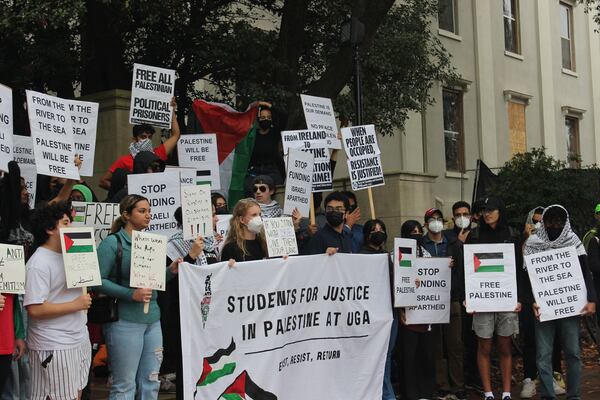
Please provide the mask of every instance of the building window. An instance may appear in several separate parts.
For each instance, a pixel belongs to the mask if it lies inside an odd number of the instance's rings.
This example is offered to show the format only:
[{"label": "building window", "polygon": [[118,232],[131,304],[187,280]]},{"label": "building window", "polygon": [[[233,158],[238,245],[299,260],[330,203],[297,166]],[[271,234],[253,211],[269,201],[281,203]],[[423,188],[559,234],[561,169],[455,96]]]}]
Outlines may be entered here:
[{"label": "building window", "polygon": [[455,0],[439,0],[438,5],[438,14],[439,28],[443,30],[457,34],[456,17]]},{"label": "building window", "polygon": [[520,31],[519,4],[519,0],[504,0],[503,5],[504,28],[505,50],[517,54],[521,54]]},{"label": "building window", "polygon": [[569,117],[565,117],[565,128],[564,128],[567,144],[567,162],[570,168],[579,168],[581,163],[580,148],[579,121],[577,118]]},{"label": "building window", "polygon": [[512,158],[514,155],[525,153],[527,149],[526,122],[525,117],[525,110],[526,104],[512,101],[507,101],[508,109],[509,140],[510,154]]},{"label": "building window", "polygon": [[561,42],[562,62],[562,67],[575,72],[575,58],[573,34],[573,7],[564,3],[560,3]]},{"label": "building window", "polygon": [[463,115],[462,92],[448,89],[443,89],[443,110],[445,151],[446,171],[464,172],[464,145],[463,122]]}]

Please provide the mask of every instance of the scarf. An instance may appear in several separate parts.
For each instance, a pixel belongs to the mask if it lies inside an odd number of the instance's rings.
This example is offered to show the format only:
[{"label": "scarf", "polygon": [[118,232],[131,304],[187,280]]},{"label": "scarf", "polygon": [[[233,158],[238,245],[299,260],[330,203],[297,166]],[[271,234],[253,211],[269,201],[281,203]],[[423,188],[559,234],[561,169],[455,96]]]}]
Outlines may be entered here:
[{"label": "scarf", "polygon": [[277,201],[273,200],[268,204],[259,204],[259,205],[261,209],[261,213],[263,218],[274,218],[281,217],[282,215],[282,210]]},{"label": "scarf", "polygon": [[135,158],[135,156],[139,153],[143,151],[146,151],[153,152],[153,145],[151,140],[149,139],[144,139],[136,142],[132,142],[129,146],[129,150],[131,155]]},{"label": "scarf", "polygon": [[[171,260],[175,260],[180,257],[185,257],[189,252],[194,241],[188,240],[184,240],[182,230],[178,229],[169,239],[167,243],[167,255]],[[196,260],[196,265],[206,265],[208,264],[205,252],[214,252],[214,237],[208,237],[204,239],[204,251]]]},{"label": "scarf", "polygon": [[545,209],[543,207],[539,206],[538,206],[529,211],[529,212],[526,219],[526,224],[532,225],[536,225],[535,224],[533,221],[533,217],[535,213],[535,211],[541,208],[541,209]]}]

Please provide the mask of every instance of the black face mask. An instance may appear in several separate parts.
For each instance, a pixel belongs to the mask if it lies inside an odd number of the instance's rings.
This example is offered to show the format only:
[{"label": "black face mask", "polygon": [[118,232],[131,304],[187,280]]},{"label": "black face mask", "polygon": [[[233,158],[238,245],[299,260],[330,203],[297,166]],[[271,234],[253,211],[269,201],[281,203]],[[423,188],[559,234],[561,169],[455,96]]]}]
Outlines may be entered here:
[{"label": "black face mask", "polygon": [[259,120],[258,124],[259,124],[260,129],[265,130],[271,128],[272,124],[272,120]]},{"label": "black face mask", "polygon": [[326,219],[330,226],[336,227],[340,225],[344,222],[344,218],[343,213],[335,211],[328,211],[326,214]]},{"label": "black face mask", "polygon": [[369,242],[374,245],[378,247],[382,245],[387,239],[387,235],[385,232],[381,231],[371,232],[369,239]]},{"label": "black face mask", "polygon": [[557,228],[551,227],[553,228],[546,228],[546,230],[549,240],[552,241],[556,240],[560,235],[562,232],[564,228]]},{"label": "black face mask", "polygon": [[417,241],[419,243],[422,239],[422,235],[420,234],[411,234],[407,237],[410,239],[413,239]]},{"label": "black face mask", "polygon": [[228,211],[227,206],[224,206],[220,207],[215,207],[216,214],[219,215],[223,215],[228,214]]}]

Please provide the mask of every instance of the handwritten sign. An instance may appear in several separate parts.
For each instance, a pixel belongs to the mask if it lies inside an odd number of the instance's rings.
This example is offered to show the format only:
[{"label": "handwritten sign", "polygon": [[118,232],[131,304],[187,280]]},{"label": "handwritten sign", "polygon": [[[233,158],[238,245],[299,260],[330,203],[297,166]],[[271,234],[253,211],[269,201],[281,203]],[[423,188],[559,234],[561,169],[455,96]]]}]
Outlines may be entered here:
[{"label": "handwritten sign", "polygon": [[133,70],[132,88],[129,120],[131,124],[139,124],[146,123],[158,127],[167,129],[171,128],[172,110],[170,103],[174,93],[175,71],[136,63]]},{"label": "handwritten sign", "polygon": [[95,239],[95,243],[98,244],[108,236],[111,232],[111,228],[114,221],[120,216],[118,203],[72,202],[72,207],[75,214],[72,223],[73,226],[86,226],[94,228]]},{"label": "handwritten sign", "polygon": [[220,189],[220,180],[218,156],[217,143],[217,139],[216,134],[191,134],[181,136],[177,145],[179,165],[183,167],[193,168],[199,172],[202,171],[204,176],[209,178],[211,188],[214,190]]},{"label": "handwritten sign", "polygon": [[74,146],[75,152],[80,158],[82,162],[80,173],[81,176],[94,176],[94,161],[96,138],[99,103],[72,100],[68,101],[74,137]]},{"label": "handwritten sign", "polygon": [[309,217],[310,207],[310,201],[312,190],[312,174],[314,163],[314,157],[309,153],[294,149],[290,149],[288,153],[287,173],[283,213],[290,216],[296,207],[303,217]]},{"label": "handwritten sign", "polygon": [[181,187],[182,220],[184,240],[195,240],[199,234],[205,237],[213,236],[212,215],[211,189],[210,185],[197,185],[195,186],[189,186]]},{"label": "handwritten sign", "polygon": [[72,228],[62,228],[59,230],[65,271],[67,288],[77,288],[93,286],[98,286],[102,284],[94,236],[94,230],[90,227],[76,227]]},{"label": "handwritten sign", "polygon": [[416,282],[417,274],[417,269],[415,264],[416,260],[416,247],[417,245],[415,239],[394,238],[394,250],[393,254],[394,258],[394,307],[402,307],[413,306],[417,304]]},{"label": "handwritten sign", "polygon": [[534,296],[537,304],[540,308],[540,321],[546,321],[570,317],[579,315],[587,303],[587,291],[581,268],[575,247],[571,246],[566,248],[554,249],[525,256],[525,261]]},{"label": "handwritten sign", "polygon": [[417,275],[420,281],[417,291],[417,305],[406,308],[406,321],[407,325],[420,324],[448,324],[450,321],[450,301],[451,279],[451,269],[449,266],[450,258],[435,258],[416,258],[415,263],[417,270]]},{"label": "handwritten sign", "polygon": [[351,184],[353,190],[357,190],[384,185],[384,178],[379,147],[378,146],[374,125],[366,125],[344,128],[341,130],[347,157],[347,161]]},{"label": "handwritten sign", "polygon": [[308,130],[323,130],[327,133],[326,148],[341,149],[341,144],[337,136],[338,129],[331,99],[301,94],[301,98],[306,122]]},{"label": "handwritten sign", "polygon": [[165,236],[136,231],[132,231],[132,238],[131,266],[130,281],[130,287],[147,288],[163,291],[165,290],[166,276],[167,239]]},{"label": "handwritten sign", "polygon": [[18,163],[21,173],[21,177],[24,179],[29,198],[28,204],[31,209],[35,208],[35,199],[37,179],[37,172],[35,163],[35,159],[31,137],[27,136],[13,135],[13,151],[14,161]]},{"label": "handwritten sign", "polygon": [[25,294],[25,282],[26,274],[25,270],[24,251],[23,246],[16,245],[0,244],[0,293]]},{"label": "handwritten sign", "polygon": [[13,115],[12,92],[11,88],[0,84],[0,169],[4,171],[8,171],[8,163],[13,160],[13,130],[14,126],[13,121]]},{"label": "handwritten sign", "polygon": [[291,217],[280,217],[278,218],[264,218],[263,221],[266,240],[269,257],[277,257],[289,255],[298,255],[298,250],[294,227]]}]

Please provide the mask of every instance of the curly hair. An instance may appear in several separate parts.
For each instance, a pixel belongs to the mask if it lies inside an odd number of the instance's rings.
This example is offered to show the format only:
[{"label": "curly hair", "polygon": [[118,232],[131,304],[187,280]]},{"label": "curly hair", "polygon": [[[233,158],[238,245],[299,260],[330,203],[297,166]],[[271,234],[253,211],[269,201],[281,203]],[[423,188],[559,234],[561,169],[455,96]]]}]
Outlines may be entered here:
[{"label": "curly hair", "polygon": [[50,237],[46,231],[56,229],[58,222],[66,215],[72,222],[72,208],[70,202],[57,202],[36,209],[32,216],[32,220],[31,229],[34,236],[34,246],[38,247],[46,243]]}]

